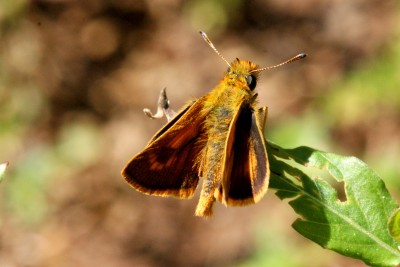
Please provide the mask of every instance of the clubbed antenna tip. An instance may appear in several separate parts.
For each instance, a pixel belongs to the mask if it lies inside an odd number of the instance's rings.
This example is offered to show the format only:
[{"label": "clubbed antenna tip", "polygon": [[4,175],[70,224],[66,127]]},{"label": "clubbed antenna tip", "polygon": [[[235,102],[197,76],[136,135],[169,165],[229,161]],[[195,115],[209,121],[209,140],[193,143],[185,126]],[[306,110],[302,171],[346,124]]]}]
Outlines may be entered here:
[{"label": "clubbed antenna tip", "polygon": [[229,67],[230,67],[230,64],[229,63],[216,48],[209,38],[208,37],[206,33],[202,31],[198,32],[200,33],[202,37],[213,50],[226,62]]},{"label": "clubbed antenna tip", "polygon": [[251,71],[252,72],[259,72],[265,70],[267,70],[279,67],[286,64],[303,59],[304,58],[307,56],[305,53],[301,53],[279,64],[271,66],[258,69]]}]

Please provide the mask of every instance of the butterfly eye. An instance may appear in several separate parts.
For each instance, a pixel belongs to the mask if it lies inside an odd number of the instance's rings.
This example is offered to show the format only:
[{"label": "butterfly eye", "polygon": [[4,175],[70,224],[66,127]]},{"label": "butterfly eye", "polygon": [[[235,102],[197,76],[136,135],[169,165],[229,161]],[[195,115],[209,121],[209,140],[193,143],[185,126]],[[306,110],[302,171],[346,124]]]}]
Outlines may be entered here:
[{"label": "butterfly eye", "polygon": [[254,75],[249,75],[245,77],[246,81],[247,84],[250,90],[253,91],[255,88],[257,83],[256,78]]}]

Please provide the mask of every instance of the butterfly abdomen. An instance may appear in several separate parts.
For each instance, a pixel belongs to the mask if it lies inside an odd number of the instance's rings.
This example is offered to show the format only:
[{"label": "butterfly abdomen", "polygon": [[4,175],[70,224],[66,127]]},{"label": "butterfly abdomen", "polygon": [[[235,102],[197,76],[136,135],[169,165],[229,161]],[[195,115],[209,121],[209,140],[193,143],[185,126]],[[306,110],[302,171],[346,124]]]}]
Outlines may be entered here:
[{"label": "butterfly abdomen", "polygon": [[[217,98],[221,105],[215,106],[208,110],[208,113],[205,126],[208,135],[201,153],[200,166],[199,172],[200,176],[203,180],[203,184],[200,197],[200,200],[196,210],[196,215],[209,216],[212,214],[212,206],[215,200],[215,192],[217,191],[221,184],[224,168],[224,159],[225,149],[231,123],[238,108],[245,100],[250,101],[250,96],[247,96],[246,92],[233,87],[221,88],[218,85],[208,96],[208,98]],[[225,155],[228,157],[231,155]]]}]

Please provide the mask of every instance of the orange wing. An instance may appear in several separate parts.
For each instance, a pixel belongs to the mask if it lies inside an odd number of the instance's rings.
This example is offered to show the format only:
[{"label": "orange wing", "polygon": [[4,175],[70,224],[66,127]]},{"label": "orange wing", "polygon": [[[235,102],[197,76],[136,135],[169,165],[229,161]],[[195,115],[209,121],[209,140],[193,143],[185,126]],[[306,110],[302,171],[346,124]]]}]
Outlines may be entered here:
[{"label": "orange wing", "polygon": [[235,206],[240,205],[246,205],[258,202],[263,197],[267,190],[269,179],[269,166],[263,133],[263,128],[266,116],[266,108],[255,111],[247,104],[244,103],[239,109],[233,120],[226,145],[225,162],[225,170],[222,183],[216,195],[218,200],[227,205]]},{"label": "orange wing", "polygon": [[201,111],[203,107],[204,99],[200,98],[193,104],[185,108],[179,113],[165,126],[155,135],[142,152],[133,157],[122,171],[122,174],[130,185],[139,191],[152,195],[165,196],[174,196],[182,198],[188,198],[192,197],[198,183],[198,167],[195,163],[198,155],[201,149],[197,142],[200,135],[205,136],[203,132],[203,126],[204,116]]}]

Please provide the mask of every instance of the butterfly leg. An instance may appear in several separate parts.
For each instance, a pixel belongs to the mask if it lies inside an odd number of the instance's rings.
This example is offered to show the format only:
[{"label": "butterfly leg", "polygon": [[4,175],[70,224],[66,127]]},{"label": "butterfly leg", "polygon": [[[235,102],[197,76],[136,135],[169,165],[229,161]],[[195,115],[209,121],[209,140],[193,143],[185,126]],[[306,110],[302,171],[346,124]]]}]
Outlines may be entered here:
[{"label": "butterfly leg", "polygon": [[171,109],[169,103],[170,105],[170,103],[166,94],[166,88],[163,88],[160,93],[159,100],[158,98],[157,112],[153,115],[150,109],[145,108],[143,111],[149,117],[153,119],[159,119],[163,117],[165,114],[165,118],[166,116],[168,122],[175,116],[176,112]]}]

